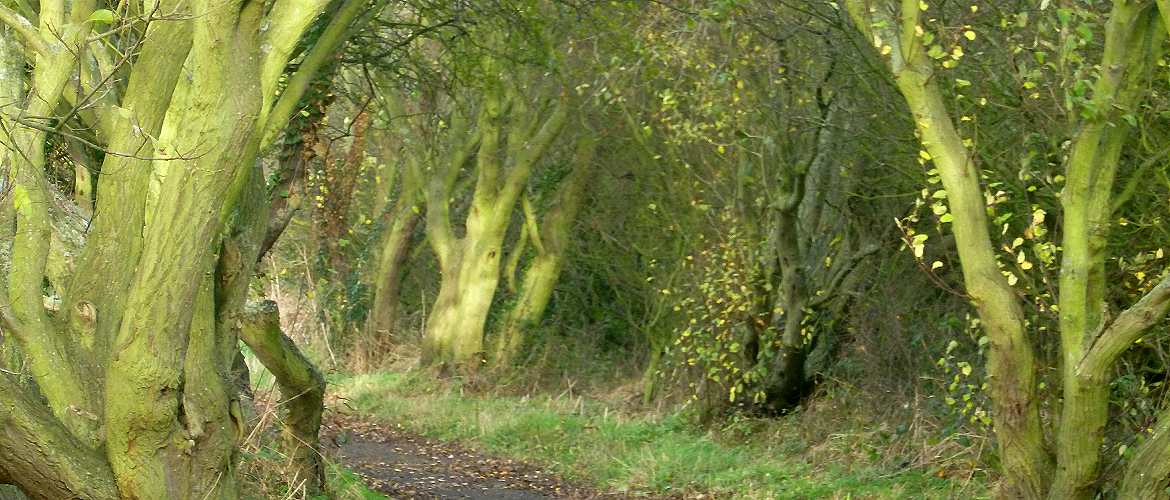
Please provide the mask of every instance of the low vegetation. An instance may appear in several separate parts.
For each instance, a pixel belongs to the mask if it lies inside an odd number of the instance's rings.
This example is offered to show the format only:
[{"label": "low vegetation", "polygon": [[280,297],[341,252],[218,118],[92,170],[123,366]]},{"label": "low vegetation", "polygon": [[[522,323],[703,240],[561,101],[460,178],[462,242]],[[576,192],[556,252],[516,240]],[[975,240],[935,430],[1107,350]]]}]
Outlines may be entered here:
[{"label": "low vegetation", "polygon": [[457,383],[436,382],[422,371],[336,377],[333,384],[342,410],[397,425],[432,438],[459,441],[488,452],[542,464],[567,477],[592,484],[606,490],[642,495],[708,495],[750,498],[978,498],[987,496],[985,476],[950,477],[945,469],[929,470],[910,466],[909,454],[886,455],[897,431],[890,425],[867,432],[864,425],[825,425],[816,431],[847,428],[853,433],[813,436],[801,429],[807,417],[795,416],[779,420],[739,419],[712,429],[696,426],[685,412],[656,413],[628,412],[622,405],[568,393],[515,396],[469,392]]}]

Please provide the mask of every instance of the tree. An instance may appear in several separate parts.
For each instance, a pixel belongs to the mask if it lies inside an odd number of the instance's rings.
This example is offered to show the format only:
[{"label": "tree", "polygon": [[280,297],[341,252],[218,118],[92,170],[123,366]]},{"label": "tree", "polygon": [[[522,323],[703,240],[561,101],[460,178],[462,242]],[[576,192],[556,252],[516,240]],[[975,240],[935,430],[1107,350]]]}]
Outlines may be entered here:
[{"label": "tree", "polygon": [[[1059,266],[1059,303],[1061,413],[1053,427],[1055,458],[1046,446],[1037,383],[1037,364],[1023,304],[1014,287],[1016,275],[1001,267],[989,228],[987,198],[981,184],[983,159],[957,129],[941,90],[945,68],[956,67],[964,52],[959,42],[941,37],[934,18],[924,21],[919,2],[902,2],[902,6],[857,0],[848,2],[849,13],[866,40],[877,48],[911,110],[924,151],[921,156],[935,166],[941,179],[946,207],[963,271],[966,292],[977,309],[991,346],[987,367],[994,406],[993,419],[1005,480],[1003,496],[1025,498],[1091,498],[1096,492],[1109,403],[1109,385],[1114,365],[1122,354],[1170,309],[1170,285],[1163,279],[1120,313],[1109,314],[1109,284],[1106,268],[1114,194],[1125,148],[1136,125],[1136,115],[1152,96],[1147,87],[1152,63],[1162,51],[1165,35],[1166,5],[1122,0],[1112,2],[1104,20],[1105,34],[1096,77],[1066,80],[1068,96],[1084,95],[1082,88],[1091,88],[1091,94],[1072,103],[1067,131],[1068,147],[1061,153],[1065,185],[1060,197],[1061,258]],[[1167,479],[1165,423],[1165,413],[1129,463],[1119,494],[1126,498],[1158,498]],[[1069,50],[1060,62],[1071,67],[1084,56]],[[974,41],[978,35],[966,27],[962,38]],[[1043,225],[1043,214],[1033,218],[1032,228]],[[1061,8],[1057,15],[1070,16],[1075,12]],[[958,47],[948,51],[940,46],[948,42]]]},{"label": "tree", "polygon": [[665,8],[648,10],[637,33],[640,43],[633,50],[642,86],[629,92],[623,103],[647,170],[666,169],[670,172],[661,198],[648,205],[659,224],[673,229],[684,253],[660,259],[656,297],[674,313],[670,330],[653,350],[669,351],[676,370],[690,372],[698,388],[691,392],[716,409],[735,404],[775,413],[792,410],[813,387],[812,376],[823,371],[828,357],[809,354],[832,352],[860,277],[855,272],[862,260],[878,251],[883,235],[871,230],[892,205],[875,203],[867,215],[851,209],[863,196],[888,192],[895,184],[857,182],[879,166],[861,151],[890,150],[884,139],[845,141],[863,126],[858,118],[874,107],[871,93],[856,91],[852,74],[839,69],[854,63],[850,48],[824,33],[833,25],[818,9],[778,9],[769,5],[744,2],[694,13],[681,13]]},{"label": "tree", "polygon": [[[470,130],[456,121],[451,135],[459,141],[452,158],[433,173],[427,195],[427,236],[438,259],[442,281],[438,297],[427,322],[423,361],[428,364],[451,364],[474,368],[483,360],[484,328],[500,277],[500,265],[503,241],[517,200],[534,167],[560,133],[569,112],[558,96],[532,104],[527,103],[515,83],[503,77],[502,68],[489,61],[484,70],[500,79],[487,92],[474,129]],[[450,181],[474,150],[476,183],[465,224],[466,234],[457,238],[451,225],[448,205],[454,184]]]},{"label": "tree", "polygon": [[[551,206],[542,217],[538,216],[529,197],[522,198],[524,220],[519,239],[514,248],[506,273],[512,293],[516,294],[515,302],[508,311],[497,335],[493,362],[502,367],[510,366],[521,352],[529,332],[542,321],[563,267],[571,236],[570,232],[581,207],[594,161],[596,139],[586,135],[578,139],[569,172],[556,189]],[[530,244],[534,254],[523,273],[519,287],[512,283],[521,260]]]},{"label": "tree", "polygon": [[[269,9],[262,1],[122,4],[114,12],[91,2],[44,1],[35,12],[0,9],[9,36],[18,35],[25,50],[3,52],[5,74],[22,75],[26,61],[32,66],[27,95],[12,95],[20,105],[5,111],[2,121],[12,189],[6,204],[14,208],[15,229],[5,293],[0,293],[0,326],[17,344],[32,384],[5,373],[0,379],[5,404],[0,414],[6,432],[0,436],[0,479],[14,484],[34,498],[230,498],[238,496],[234,470],[241,417],[230,376],[248,284],[267,216],[252,200],[263,187],[256,161],[296,110],[304,89],[297,84],[320,69],[311,62],[336,50],[356,17],[367,9],[365,2],[342,2],[277,99],[278,82],[303,34],[326,7],[324,1],[278,1]],[[73,211],[46,181],[46,138],[75,137],[102,158],[92,222],[83,248],[69,248],[66,257],[76,256],[66,275],[50,279],[50,295],[60,295],[60,307],[46,310],[43,286],[58,240],[65,246],[80,246],[79,232],[62,231]],[[19,93],[24,82],[11,77],[6,91]],[[69,87],[79,67],[79,88]]]}]

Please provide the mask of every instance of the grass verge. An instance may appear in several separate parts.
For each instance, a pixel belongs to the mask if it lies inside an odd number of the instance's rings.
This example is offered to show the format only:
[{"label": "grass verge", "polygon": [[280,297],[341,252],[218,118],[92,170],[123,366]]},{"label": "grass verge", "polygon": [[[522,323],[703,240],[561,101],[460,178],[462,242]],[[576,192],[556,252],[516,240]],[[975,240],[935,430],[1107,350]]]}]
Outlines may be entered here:
[{"label": "grass verge", "polygon": [[[288,478],[281,474],[286,465],[286,457],[277,450],[274,444],[267,443],[255,449],[245,449],[242,454],[242,460],[240,465],[241,487],[241,497],[249,500],[306,498],[299,484],[290,484]],[[342,465],[327,459],[323,463],[325,475],[325,483],[320,494],[307,496],[313,500],[383,500],[387,497],[369,488],[359,475]]]},{"label": "grass verge", "polygon": [[417,372],[337,376],[330,381],[332,389],[352,411],[436,439],[458,441],[480,450],[543,465],[569,478],[609,490],[637,495],[706,496],[745,498],[841,498],[986,498],[986,487],[978,481],[959,481],[935,477],[920,469],[855,464],[846,459],[836,463],[810,463],[792,443],[800,440],[798,435],[771,434],[765,439],[730,440],[689,424],[685,416],[676,413],[663,416],[626,414],[583,399],[546,396],[522,397],[465,394],[457,384],[441,383]]}]

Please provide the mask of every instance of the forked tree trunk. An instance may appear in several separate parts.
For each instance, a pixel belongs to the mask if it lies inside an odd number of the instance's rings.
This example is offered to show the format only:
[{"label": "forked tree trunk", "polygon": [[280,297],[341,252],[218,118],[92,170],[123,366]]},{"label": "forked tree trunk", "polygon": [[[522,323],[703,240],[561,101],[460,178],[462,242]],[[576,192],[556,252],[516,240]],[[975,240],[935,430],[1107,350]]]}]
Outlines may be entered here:
[{"label": "forked tree trunk", "polygon": [[[107,375],[106,404],[107,453],[124,498],[233,498],[238,495],[234,479],[234,443],[222,434],[233,427],[227,413],[228,398],[223,395],[185,395],[185,380],[211,380],[220,376],[233,359],[220,359],[214,347],[218,341],[234,343],[234,339],[217,339],[214,316],[214,281],[203,278],[212,261],[212,246],[221,230],[220,211],[233,206],[233,186],[249,179],[259,140],[253,133],[261,107],[259,75],[251,59],[259,49],[258,28],[263,13],[260,4],[239,4],[232,6],[216,4],[215,8],[236,9],[239,17],[214,15],[196,8],[193,51],[187,62],[197,77],[189,81],[181,79],[161,134],[159,151],[192,151],[212,145],[207,153],[194,160],[179,162],[156,162],[157,198],[148,198],[148,214],[140,264],[126,303],[126,314],[117,335]],[[160,223],[168,219],[189,221],[183,228]],[[174,307],[192,312],[175,315]]]},{"label": "forked tree trunk", "polygon": [[[1150,326],[1164,318],[1170,307],[1170,278],[1166,278],[1111,321],[1105,315],[1105,244],[1119,159],[1130,130],[1119,114],[1138,105],[1152,61],[1160,54],[1166,27],[1158,23],[1149,3],[1115,0],[1105,26],[1105,43],[1100,67],[1105,68],[1093,83],[1092,106],[1099,111],[1078,122],[1065,166],[1067,180],[1062,196],[1062,255],[1059,292],[1061,337],[1063,405],[1055,434],[1056,468],[1045,450],[1036,394],[1034,358],[1024,327],[1022,306],[997,269],[975,158],[963,144],[947,111],[926,51],[914,33],[920,12],[912,2],[904,2],[901,19],[896,19],[885,9],[868,7],[865,2],[851,1],[848,8],[856,24],[868,38],[889,45],[882,48],[899,87],[913,114],[924,147],[942,176],[967,291],[979,312],[990,342],[988,365],[996,435],[1001,455],[1005,497],[1056,500],[1091,498],[1099,493],[1098,473],[1107,418],[1110,377],[1116,361]],[[1164,413],[1127,468],[1122,488],[1125,498],[1154,498],[1164,495],[1154,489],[1167,481],[1167,446],[1170,414]],[[1161,16],[1170,18],[1170,2],[1158,1]]]},{"label": "forked tree trunk", "polygon": [[591,138],[583,138],[578,141],[572,169],[558,190],[555,204],[539,225],[528,200],[524,200],[526,224],[522,230],[535,253],[524,274],[515,303],[508,312],[497,338],[494,363],[501,367],[508,367],[514,363],[526,340],[527,333],[541,322],[560,276],[565,256],[570,242],[572,226],[581,207],[592,169],[596,142]]},{"label": "forked tree trunk", "polygon": [[442,279],[438,296],[428,318],[423,348],[423,359],[425,364],[450,363],[455,368],[474,371],[484,362],[484,329],[500,277],[500,255],[506,221],[484,221],[491,226],[484,232],[469,228],[467,235],[460,242],[460,247],[450,251],[440,269]]},{"label": "forked tree trunk", "polygon": [[[237,498],[234,470],[241,415],[229,378],[238,347],[233,324],[245,293],[264,225],[239,222],[260,211],[254,206],[260,133],[265,126],[283,127],[292,111],[272,112],[268,105],[291,52],[324,4],[324,0],[281,0],[269,11],[262,2],[237,1],[158,6],[177,19],[152,20],[130,71],[128,94],[119,107],[101,107],[100,134],[108,149],[99,180],[94,226],[71,283],[51,269],[50,245],[66,243],[51,217],[55,200],[43,177],[45,130],[20,124],[12,127],[15,163],[14,216],[17,225],[6,292],[0,293],[0,328],[18,343],[37,385],[28,386],[3,374],[0,387],[0,482],[13,482],[33,498]],[[41,1],[40,28],[20,32],[30,52],[39,54],[33,72],[33,96],[20,112],[40,117],[51,117],[92,29],[93,2]],[[340,26],[331,22],[309,54],[332,53],[364,3],[351,0],[340,11],[352,13]],[[65,295],[62,321],[50,321],[42,305],[41,288],[45,276]],[[291,84],[280,97],[285,103],[301,96]],[[261,229],[233,235],[244,226]],[[100,42],[88,50],[106,50]],[[271,20],[271,30],[259,29]]]},{"label": "forked tree trunk", "polygon": [[[485,325],[500,278],[500,265],[503,242],[514,206],[536,163],[541,160],[563,127],[567,116],[566,105],[558,100],[545,120],[538,120],[539,114],[520,111],[526,109],[520,96],[511,93],[507,102],[498,94],[489,91],[474,133],[464,133],[461,126],[454,127],[453,137],[457,141],[450,162],[434,176],[427,192],[427,235],[439,261],[441,276],[440,291],[428,319],[423,344],[422,363],[468,372],[476,372],[484,361],[484,335]],[[460,238],[455,237],[449,216],[450,197],[456,174],[474,151],[476,155],[477,183],[466,221],[466,234]],[[504,112],[512,112],[512,125],[504,128]],[[511,168],[502,172],[504,162]]]},{"label": "forked tree trunk", "polygon": [[[801,207],[811,203],[824,203],[817,193],[811,193],[806,189],[811,175],[816,180],[825,175],[835,134],[832,121],[838,106],[831,100],[822,101],[818,90],[818,103],[820,110],[820,119],[808,157],[784,165],[774,196],[777,206],[769,209],[771,232],[769,241],[773,254],[769,256],[774,266],[772,273],[780,276],[776,295],[765,291],[762,316],[771,317],[770,325],[779,330],[779,350],[764,382],[765,406],[771,412],[780,413],[794,408],[806,394],[810,386],[805,367],[811,344],[804,331],[804,321],[809,304],[810,274],[812,270],[806,255],[808,245],[816,236],[808,232],[816,223],[821,206],[813,206],[811,211]],[[823,292],[827,297],[837,292],[831,283],[826,283]],[[758,329],[753,326],[754,343],[758,346]],[[839,264],[848,259],[837,259]]]}]

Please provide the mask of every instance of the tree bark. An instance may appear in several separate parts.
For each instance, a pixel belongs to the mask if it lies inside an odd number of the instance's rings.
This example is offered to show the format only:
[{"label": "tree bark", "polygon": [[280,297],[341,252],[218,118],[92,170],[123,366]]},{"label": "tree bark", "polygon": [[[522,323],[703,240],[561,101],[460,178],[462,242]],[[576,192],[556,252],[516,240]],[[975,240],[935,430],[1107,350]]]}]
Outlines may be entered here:
[{"label": "tree bark", "polygon": [[1113,361],[1090,372],[1081,371],[1082,362],[1099,332],[1105,331],[1105,239],[1112,213],[1110,199],[1123,145],[1129,134],[1129,127],[1117,117],[1122,109],[1130,109],[1137,101],[1136,87],[1146,79],[1148,59],[1155,58],[1155,46],[1161,42],[1166,32],[1157,28],[1158,18],[1152,10],[1138,2],[1115,1],[1107,23],[1105,47],[1101,65],[1104,70],[1094,86],[1093,99],[1101,111],[1082,125],[1074,140],[1066,166],[1067,183],[1061,201],[1064,208],[1061,269],[1059,286],[1063,400],[1057,437],[1057,469],[1049,499],[1089,499],[1096,494],[1102,443],[1108,418],[1109,382],[1106,372]]},{"label": "tree bark", "polygon": [[65,498],[104,500],[117,498],[118,494],[112,471],[102,455],[72,435],[46,407],[9,375],[0,373],[0,458],[0,478],[17,486],[35,500],[57,500]]},{"label": "tree bark", "polygon": [[561,272],[565,256],[571,240],[571,230],[583,201],[592,168],[596,142],[592,137],[579,139],[571,171],[558,190],[557,199],[539,227],[530,208],[525,212],[529,223],[524,231],[536,252],[525,272],[516,302],[508,313],[497,339],[494,362],[497,366],[506,367],[514,363],[525,341],[527,332],[539,324],[544,315]]},{"label": "tree bark", "polygon": [[407,200],[404,192],[393,211],[391,227],[383,238],[374,280],[375,284],[372,308],[368,322],[367,333],[372,337],[384,337],[393,336],[399,314],[401,282],[405,273],[405,265],[410,252],[413,236],[422,216],[418,212],[418,195],[412,195]]},{"label": "tree bark", "polygon": [[[255,130],[260,109],[260,90],[255,60],[259,49],[258,28],[263,13],[260,4],[238,1],[230,4],[198,2],[193,6],[194,42],[188,63],[194,75],[184,99],[167,114],[157,152],[206,150],[204,154],[188,161],[154,162],[158,198],[147,201],[153,215],[146,220],[141,261],[127,300],[125,316],[116,338],[107,377],[106,402],[107,454],[124,498],[184,498],[235,497],[234,480],[192,484],[188,481],[207,477],[202,473],[190,474],[191,468],[215,469],[222,478],[232,475],[231,451],[214,435],[199,432],[207,428],[231,427],[223,413],[204,423],[184,422],[184,357],[200,356],[197,365],[186,368],[214,370],[218,362],[205,351],[208,340],[195,334],[196,349],[189,353],[189,334],[205,271],[210,266],[211,250],[216,247],[225,215],[233,208],[240,184],[247,174],[259,148]],[[172,221],[190,221],[184,228],[170,226]],[[204,463],[216,456],[218,463]]]},{"label": "tree bark", "polygon": [[319,435],[326,382],[313,365],[281,330],[276,302],[265,301],[248,307],[247,316],[241,320],[240,337],[276,379],[282,398],[281,406],[287,409],[287,414],[282,423],[282,447],[288,459],[289,467],[286,473],[292,484],[301,485],[305,494],[310,495],[317,493],[324,481],[324,473],[320,459]]}]

